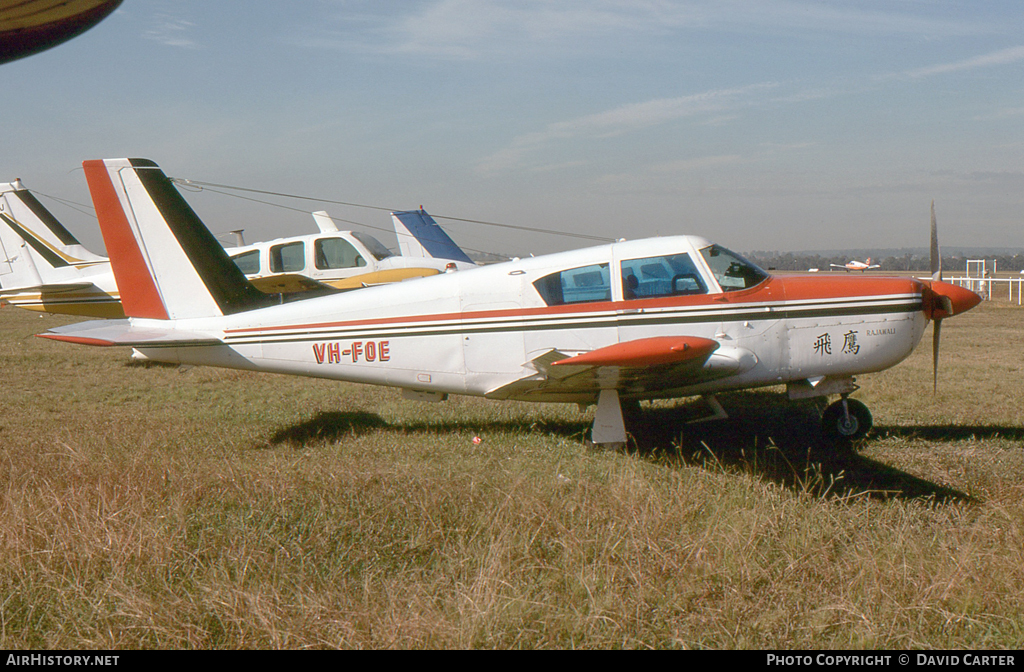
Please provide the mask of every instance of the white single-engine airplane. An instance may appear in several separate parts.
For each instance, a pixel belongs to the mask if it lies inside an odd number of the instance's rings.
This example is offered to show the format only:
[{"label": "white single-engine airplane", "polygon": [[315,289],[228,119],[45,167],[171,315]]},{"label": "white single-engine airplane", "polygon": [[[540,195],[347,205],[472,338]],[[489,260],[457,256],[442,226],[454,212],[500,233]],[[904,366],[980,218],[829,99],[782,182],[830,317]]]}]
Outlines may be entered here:
[{"label": "white single-engine airplane", "polygon": [[229,256],[257,288],[267,293],[293,293],[319,288],[346,290],[434,275],[447,271],[468,269],[477,265],[448,236],[424,210],[392,212],[392,218],[402,255],[396,255],[374,237],[358,231],[340,231],[327,213],[323,211],[312,213],[320,233],[295,236],[226,249]]},{"label": "white single-engine airplane", "polygon": [[859,271],[863,272],[870,269],[881,268],[878,264],[871,265],[872,259],[868,257],[865,263],[857,260],[852,260],[844,264],[830,264],[831,267],[845,269],[847,272],[852,271]]},{"label": "white single-engine airplane", "polygon": [[928,324],[970,309],[980,301],[979,295],[936,279],[835,277],[774,277],[726,249],[697,236],[676,236],[624,242],[508,262],[416,280],[277,305],[252,287],[159,168],[146,159],[85,161],[85,171],[129,319],[80,323],[50,330],[41,337],[80,344],[135,347],[141,357],[159,361],[274,372],[399,387],[408,398],[439,401],[453,394],[536,401],[598,404],[591,437],[594,444],[615,445],[628,440],[622,409],[642,399],[681,397],[784,384],[793,398],[840,394],[823,416],[824,432],[842,444],[862,436],[871,426],[870,412],[848,395],[855,390],[854,375],[888,369],[910,355]]},{"label": "white single-engine airplane", "polygon": [[[326,212],[312,213],[321,233],[288,237],[226,249],[229,255],[258,290],[271,295],[346,290],[475,267],[473,263],[424,210],[391,213],[402,256],[393,254],[378,240],[362,232],[340,231]],[[16,307],[42,312],[109,318],[125,318],[116,281],[108,259],[90,252],[18,181],[0,184],[0,299]]]}]

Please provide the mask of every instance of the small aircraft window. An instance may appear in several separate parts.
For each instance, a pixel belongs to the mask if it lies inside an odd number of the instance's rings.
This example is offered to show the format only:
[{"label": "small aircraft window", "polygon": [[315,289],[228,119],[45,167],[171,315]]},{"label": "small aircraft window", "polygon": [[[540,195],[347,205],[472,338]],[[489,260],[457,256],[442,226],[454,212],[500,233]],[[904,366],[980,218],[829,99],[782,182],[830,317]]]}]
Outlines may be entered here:
[{"label": "small aircraft window", "polygon": [[367,234],[360,232],[351,232],[351,235],[364,245],[377,260],[382,260],[389,257],[396,256],[389,250],[379,241],[375,238]]},{"label": "small aircraft window", "polygon": [[271,247],[269,256],[271,272],[275,273],[294,272],[301,272],[305,267],[305,262],[304,243],[300,242],[278,245]]},{"label": "small aircraft window", "polygon": [[366,266],[366,262],[350,242],[340,238],[322,238],[315,241],[314,248],[315,267],[320,270],[356,268]]},{"label": "small aircraft window", "polygon": [[737,254],[717,245],[713,245],[700,251],[707,262],[723,291],[735,291],[750,288],[760,283],[769,277],[767,273],[756,265]]},{"label": "small aircraft window", "polygon": [[688,254],[679,254],[628,260],[624,260],[621,265],[623,288],[623,298],[627,300],[633,299],[706,293],[707,289],[696,266]]},{"label": "small aircraft window", "polygon": [[553,273],[534,282],[535,287],[547,305],[556,305],[601,301],[610,301],[611,295],[609,264],[596,264],[589,266]]},{"label": "small aircraft window", "polygon": [[252,275],[260,273],[260,250],[251,251],[239,254],[231,258],[234,262],[245,275]]}]

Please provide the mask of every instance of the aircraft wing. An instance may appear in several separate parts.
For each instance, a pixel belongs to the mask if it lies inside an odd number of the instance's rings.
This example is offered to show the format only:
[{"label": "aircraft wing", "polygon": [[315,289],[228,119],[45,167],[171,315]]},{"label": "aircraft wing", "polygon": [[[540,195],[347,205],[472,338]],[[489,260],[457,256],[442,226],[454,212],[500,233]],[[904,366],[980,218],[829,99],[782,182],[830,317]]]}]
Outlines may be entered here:
[{"label": "aircraft wing", "polygon": [[156,328],[135,326],[128,320],[98,320],[57,327],[37,336],[48,339],[72,343],[105,347],[120,346],[143,347],[212,345],[223,342],[219,338],[207,334],[155,327]]},{"label": "aircraft wing", "polygon": [[328,285],[303,275],[295,274],[280,274],[249,279],[250,283],[262,292],[268,294],[288,294],[309,292],[328,293],[334,293],[338,290]]},{"label": "aircraft wing", "polygon": [[527,363],[535,373],[490,391],[486,396],[494,398],[530,399],[540,397],[576,398],[596,395],[602,389],[615,389],[627,396],[652,396],[660,391],[676,389],[747,370],[757,363],[756,355],[744,349],[722,345],[716,340],[692,336],[673,336],[648,338],[625,342],[570,356],[555,350],[548,351]]},{"label": "aircraft wing", "polygon": [[37,291],[45,294],[50,293],[62,293],[93,288],[99,290],[93,283],[87,282],[80,282],[78,283],[53,283],[38,285],[15,287],[0,287],[0,296],[18,294],[31,291],[33,292]]}]

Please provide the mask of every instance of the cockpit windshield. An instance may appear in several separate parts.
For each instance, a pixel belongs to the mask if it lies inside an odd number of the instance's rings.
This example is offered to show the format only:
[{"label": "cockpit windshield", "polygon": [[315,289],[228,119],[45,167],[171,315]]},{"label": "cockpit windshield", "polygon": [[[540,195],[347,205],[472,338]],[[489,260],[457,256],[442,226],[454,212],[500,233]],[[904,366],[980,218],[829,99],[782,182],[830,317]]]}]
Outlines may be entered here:
[{"label": "cockpit windshield", "polygon": [[379,241],[375,238],[365,233],[353,231],[351,235],[365,245],[366,247],[377,260],[382,260],[395,255],[389,250]]},{"label": "cockpit windshield", "polygon": [[700,250],[721,288],[724,292],[743,290],[754,286],[762,282],[769,277],[768,273],[741,256],[729,250],[718,245],[712,245]]}]

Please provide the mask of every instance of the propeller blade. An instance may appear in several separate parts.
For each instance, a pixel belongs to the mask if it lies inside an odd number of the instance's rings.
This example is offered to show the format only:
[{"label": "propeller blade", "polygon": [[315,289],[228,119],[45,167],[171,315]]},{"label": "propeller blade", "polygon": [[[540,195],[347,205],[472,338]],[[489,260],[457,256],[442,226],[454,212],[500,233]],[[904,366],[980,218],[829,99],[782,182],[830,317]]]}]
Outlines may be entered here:
[{"label": "propeller blade", "polygon": [[931,203],[931,234],[930,257],[930,268],[933,280],[942,281],[942,263],[940,250],[938,240],[937,227],[934,204],[934,199]]},{"label": "propeller blade", "polygon": [[933,339],[933,394],[937,393],[937,376],[939,356],[939,346],[942,320],[940,319],[934,321]]}]

